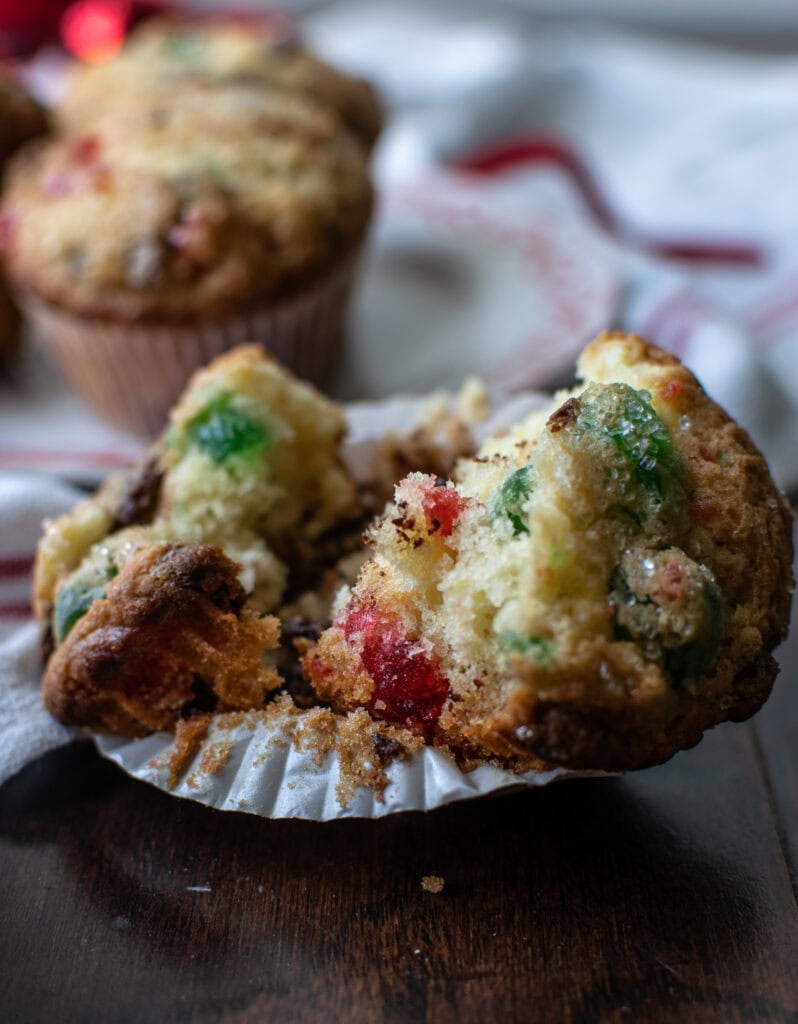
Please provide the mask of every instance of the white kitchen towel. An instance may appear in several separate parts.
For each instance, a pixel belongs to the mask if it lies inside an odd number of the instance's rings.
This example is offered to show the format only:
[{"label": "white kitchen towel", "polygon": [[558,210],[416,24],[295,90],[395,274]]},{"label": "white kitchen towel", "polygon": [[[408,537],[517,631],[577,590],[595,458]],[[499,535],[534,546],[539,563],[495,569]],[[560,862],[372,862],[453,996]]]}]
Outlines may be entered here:
[{"label": "white kitchen towel", "polygon": [[46,712],[39,696],[37,681],[41,673],[37,627],[31,618],[30,604],[31,574],[34,552],[43,520],[63,513],[73,506],[80,495],[75,489],[45,476],[31,476],[6,473],[0,475],[0,783],[40,755],[71,740],[77,734],[58,723]]},{"label": "white kitchen towel", "polygon": [[637,33],[599,29],[587,22],[558,24],[493,5],[469,5],[467,14],[452,3],[368,3],[356,0],[328,6],[308,22],[311,41],[330,57],[379,83],[394,114],[377,158],[383,187],[433,174],[444,164],[477,167],[519,203],[548,202],[573,217],[594,222],[618,245],[626,296],[616,322],[676,352],[698,373],[709,392],[749,429],[765,452],[782,487],[798,487],[798,199],[795,193],[795,169],[798,164],[798,58],[754,55]]}]

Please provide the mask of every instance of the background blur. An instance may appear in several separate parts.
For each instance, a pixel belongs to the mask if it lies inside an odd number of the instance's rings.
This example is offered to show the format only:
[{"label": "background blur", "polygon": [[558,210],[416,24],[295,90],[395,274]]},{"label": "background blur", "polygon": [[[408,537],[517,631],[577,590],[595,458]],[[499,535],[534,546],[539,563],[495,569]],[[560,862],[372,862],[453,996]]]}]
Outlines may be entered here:
[{"label": "background blur", "polygon": [[[675,352],[696,371],[709,391],[752,431],[784,487],[798,486],[798,197],[798,2],[788,0],[520,0],[503,3],[340,0],[324,3],[287,0],[283,6],[322,56],[377,83],[388,111],[388,125],[374,158],[381,203],[353,321],[348,358],[332,390],[345,400],[457,386],[468,372],[479,372],[500,388],[547,385],[567,379],[580,346],[600,328],[628,328]],[[90,59],[105,58],[121,44],[129,23],[167,4],[85,0],[69,5],[48,0],[0,1],[0,46],[21,57],[28,80],[42,95],[57,87],[59,43]],[[245,6],[205,2],[171,8],[268,18],[273,8],[251,1]]]}]

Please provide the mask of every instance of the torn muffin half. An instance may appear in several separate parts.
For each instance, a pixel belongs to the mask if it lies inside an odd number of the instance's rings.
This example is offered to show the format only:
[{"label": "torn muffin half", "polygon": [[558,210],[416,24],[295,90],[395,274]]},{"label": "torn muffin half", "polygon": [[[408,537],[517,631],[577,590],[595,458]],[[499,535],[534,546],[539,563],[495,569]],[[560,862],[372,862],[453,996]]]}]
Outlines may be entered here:
[{"label": "torn muffin half", "polygon": [[354,588],[341,594],[333,624],[303,660],[318,695],[342,711],[365,706],[376,719],[397,723],[469,757],[497,757],[516,770],[551,762],[581,768],[624,770],[655,764],[699,740],[704,730],[724,720],[747,718],[766,700],[778,668],[771,652],[786,635],[792,587],[791,519],[788,504],[772,482],[765,462],[746,434],[706,394],[677,359],[631,335],[612,334],[589,344],[578,365],[582,386],[483,446],[475,458],[461,461],[450,481],[413,473],[398,485],[393,506],[368,536],[373,552]]},{"label": "torn muffin half", "polygon": [[163,435],[136,471],[115,476],[72,512],[46,525],[37,554],[34,583],[34,608],[43,628],[46,662],[43,690],[47,706],[61,721],[134,735],[166,727],[195,710],[257,707],[281,679],[266,661],[279,642],[278,607],[326,572],[357,543],[364,519],[355,486],[339,455],[346,423],[339,407],[288,373],[257,346],[244,346],[224,356],[192,378]]}]

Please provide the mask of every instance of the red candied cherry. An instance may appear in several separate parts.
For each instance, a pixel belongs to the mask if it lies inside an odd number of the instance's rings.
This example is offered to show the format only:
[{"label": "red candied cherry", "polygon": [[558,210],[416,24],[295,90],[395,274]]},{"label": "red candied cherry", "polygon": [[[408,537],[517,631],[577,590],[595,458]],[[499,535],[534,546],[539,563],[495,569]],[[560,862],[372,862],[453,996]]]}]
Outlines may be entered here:
[{"label": "red candied cherry", "polygon": [[446,486],[444,482],[437,483],[425,490],[422,500],[422,506],[431,528],[442,537],[450,536],[467,502],[453,487]]},{"label": "red candied cherry", "polygon": [[410,639],[398,617],[372,604],[350,607],[338,623],[350,643],[357,635],[362,664],[373,680],[374,688],[368,709],[374,718],[405,726],[419,732],[429,741],[449,692],[448,682],[418,641]]},{"label": "red candied cherry", "polygon": [[56,170],[46,176],[42,184],[42,191],[49,198],[56,199],[71,195],[78,189],[86,188],[100,190],[107,188],[109,181],[108,167],[100,161],[100,141],[96,136],[86,135],[76,139],[69,145],[68,156],[71,166],[66,169]]},{"label": "red candied cherry", "polygon": [[192,270],[201,271],[212,263],[214,254],[216,234],[225,214],[224,208],[216,203],[206,201],[189,205],[182,210],[179,219],[167,232],[167,241],[177,252],[181,260]]},{"label": "red candied cherry", "polygon": [[70,158],[74,163],[88,165],[97,161],[100,153],[100,141],[98,137],[93,135],[86,135],[78,138],[71,144],[69,152]]}]

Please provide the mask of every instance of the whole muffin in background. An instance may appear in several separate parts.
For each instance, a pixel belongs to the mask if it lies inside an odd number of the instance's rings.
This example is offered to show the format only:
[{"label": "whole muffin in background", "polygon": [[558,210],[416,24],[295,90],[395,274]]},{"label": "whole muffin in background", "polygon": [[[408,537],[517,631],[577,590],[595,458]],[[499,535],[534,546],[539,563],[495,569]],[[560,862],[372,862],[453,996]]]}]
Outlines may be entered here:
[{"label": "whole muffin in background", "polygon": [[[26,90],[23,85],[9,74],[2,71],[0,75],[0,174],[4,170],[6,161],[23,143],[47,132],[48,122],[44,109]],[[17,347],[20,319],[19,313],[10,295],[4,275],[0,271],[0,367],[12,356]]]},{"label": "whole muffin in background", "polygon": [[[186,28],[163,24],[134,37],[130,50],[85,78],[92,86],[83,119],[59,115],[70,130],[46,144],[26,148],[10,169],[3,212],[6,265],[27,310],[75,389],[112,423],[145,435],[156,434],[190,373],[234,344],[256,338],[295,372],[323,385],[342,343],[347,302],[373,203],[364,138],[349,129],[334,105],[316,100],[308,89],[272,88],[266,75],[223,75],[199,62],[191,74],[160,75],[157,57],[150,78],[143,73],[150,49],[181,52],[176,40],[196,37],[210,54],[227,51],[229,39],[257,39],[261,63],[268,66],[270,50],[255,31],[227,26]],[[135,81],[150,83],[135,92]]]}]

